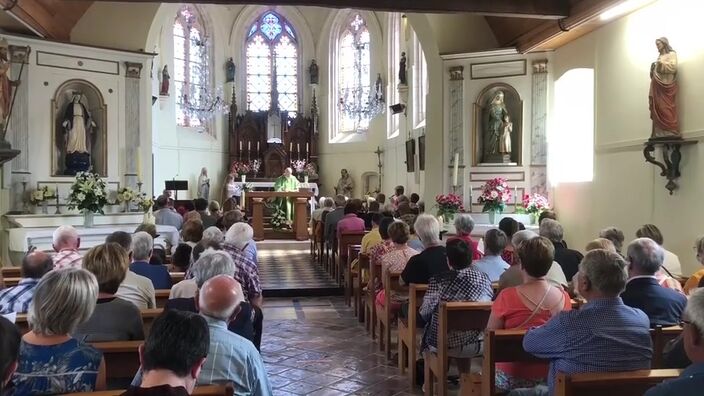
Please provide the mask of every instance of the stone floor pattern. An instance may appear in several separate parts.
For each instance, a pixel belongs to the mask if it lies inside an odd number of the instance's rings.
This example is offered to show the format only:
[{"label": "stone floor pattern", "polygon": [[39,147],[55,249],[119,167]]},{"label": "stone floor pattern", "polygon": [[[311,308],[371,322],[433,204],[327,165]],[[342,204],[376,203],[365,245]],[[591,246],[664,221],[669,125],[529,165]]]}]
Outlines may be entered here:
[{"label": "stone floor pattern", "polygon": [[262,346],[262,354],[275,395],[323,395],[327,396],[346,395],[422,395],[420,388],[411,389],[408,377],[402,376],[394,361],[388,361],[355,318],[352,309],[345,306],[343,297],[307,297],[309,298],[265,299],[264,308],[265,319]]}]

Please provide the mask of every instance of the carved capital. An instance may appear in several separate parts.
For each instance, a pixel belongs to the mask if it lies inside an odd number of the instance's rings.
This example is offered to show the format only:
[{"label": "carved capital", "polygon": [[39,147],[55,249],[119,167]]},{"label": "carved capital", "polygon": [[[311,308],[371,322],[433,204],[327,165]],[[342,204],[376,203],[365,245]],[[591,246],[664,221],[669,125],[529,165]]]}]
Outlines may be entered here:
[{"label": "carved capital", "polygon": [[464,68],[463,66],[454,66],[449,69],[450,79],[452,81],[464,80],[463,74]]},{"label": "carved capital", "polygon": [[141,71],[143,67],[143,63],[131,62],[125,62],[126,71],[125,72],[125,76],[128,78],[140,78]]},{"label": "carved capital", "polygon": [[10,45],[9,48],[10,61],[13,63],[22,63],[29,64],[29,55],[32,49],[28,46],[22,46]]},{"label": "carved capital", "polygon": [[547,67],[548,60],[546,59],[542,59],[540,60],[536,60],[532,62],[533,72],[534,74],[541,73],[546,73],[548,72]]}]

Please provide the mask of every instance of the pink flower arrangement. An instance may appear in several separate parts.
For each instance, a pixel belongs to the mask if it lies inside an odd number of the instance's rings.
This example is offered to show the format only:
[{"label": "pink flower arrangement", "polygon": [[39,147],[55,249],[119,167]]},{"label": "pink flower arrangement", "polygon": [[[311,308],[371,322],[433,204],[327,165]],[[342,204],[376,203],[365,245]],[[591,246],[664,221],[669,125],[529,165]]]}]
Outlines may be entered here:
[{"label": "pink flower arrangement", "polygon": [[304,173],[306,170],[306,166],[307,164],[305,160],[295,160],[291,162],[291,166],[293,169],[295,173],[300,174]]},{"label": "pink flower arrangement", "polygon": [[531,194],[525,194],[522,200],[522,204],[526,212],[530,214],[538,214],[546,210],[550,209],[549,202],[547,198],[542,195],[537,193]]},{"label": "pink flower arrangement", "polygon": [[500,213],[504,210],[512,195],[509,187],[505,179],[501,178],[495,178],[486,182],[482,187],[482,192],[478,199],[479,203],[484,205],[483,212],[489,212],[491,211]]},{"label": "pink flower arrangement", "polygon": [[461,197],[455,194],[449,194],[445,195],[441,194],[436,196],[436,205],[438,208],[438,215],[453,215],[458,212],[463,212],[464,209]]},{"label": "pink flower arrangement", "polygon": [[239,176],[245,175],[251,171],[251,167],[250,167],[249,163],[241,161],[235,161],[231,164],[230,171],[230,172]]}]

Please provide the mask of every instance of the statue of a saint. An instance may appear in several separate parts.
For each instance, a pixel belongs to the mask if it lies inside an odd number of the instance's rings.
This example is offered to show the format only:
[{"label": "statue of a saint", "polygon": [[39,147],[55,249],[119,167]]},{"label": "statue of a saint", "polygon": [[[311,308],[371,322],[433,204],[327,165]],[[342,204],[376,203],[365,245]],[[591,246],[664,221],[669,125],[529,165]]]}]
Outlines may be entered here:
[{"label": "statue of a saint", "polygon": [[319,69],[315,59],[313,59],[309,68],[310,84],[318,84],[319,82]]},{"label": "statue of a saint", "polygon": [[380,73],[379,72],[375,83],[375,98],[382,102],[384,102],[385,101],[384,96],[383,85],[383,81]]},{"label": "statue of a saint", "polygon": [[495,155],[499,153],[499,143],[502,133],[504,122],[504,118],[509,115],[508,111],[504,102],[504,91],[498,91],[488,105],[488,121],[486,130],[483,137],[483,144],[484,162],[493,162],[492,157],[496,159]]},{"label": "statue of a saint", "polygon": [[200,175],[198,179],[198,186],[197,197],[202,198],[209,201],[210,180],[208,176],[207,169],[206,167],[203,167],[201,171]]},{"label": "statue of a saint", "polygon": [[160,96],[169,96],[169,88],[170,76],[168,71],[168,67],[166,64],[163,68],[162,73],[162,77],[160,89]]},{"label": "statue of a saint", "polygon": [[235,78],[236,67],[233,61],[233,58],[229,58],[227,62],[226,63],[226,82],[234,82]]},{"label": "statue of a saint", "polygon": [[399,84],[403,85],[407,85],[407,69],[406,65],[407,65],[406,53],[402,51],[401,55],[401,58],[399,64],[399,73],[398,71]]},{"label": "statue of a saint", "polygon": [[63,118],[62,125],[66,134],[65,149],[65,154],[66,174],[73,174],[80,171],[87,171],[90,167],[90,148],[89,135],[97,125],[92,119],[91,114],[85,104],[80,101],[85,98],[80,92],[74,92],[72,100],[66,107]]},{"label": "statue of a saint", "polygon": [[511,134],[513,130],[513,124],[510,120],[510,116],[508,114],[504,114],[503,123],[501,129],[501,135],[498,143],[499,149],[499,153],[505,155],[511,155]]},{"label": "statue of a saint", "polygon": [[352,196],[354,186],[354,182],[352,178],[346,169],[341,169],[341,176],[335,188],[335,193],[343,195],[348,198],[351,198]]},{"label": "statue of a saint", "polygon": [[9,116],[12,93],[12,85],[8,75],[9,75],[10,64],[9,57],[9,46],[7,40],[3,38],[0,41],[0,127],[4,128],[4,126]]},{"label": "statue of a saint", "polygon": [[661,37],[655,41],[659,54],[657,60],[652,63],[650,71],[651,82],[649,96],[650,117],[653,122],[652,133],[651,138],[682,138],[679,129],[676,101],[676,97],[678,92],[677,71],[677,54],[670,45],[667,38]]},{"label": "statue of a saint", "polygon": [[[279,176],[275,181],[274,186],[274,191],[292,191],[294,192],[299,190],[299,182],[292,174],[292,169],[288,166],[284,171],[283,175]],[[293,218],[293,203],[291,198],[277,198],[277,204],[286,214],[287,219],[290,223]]]}]

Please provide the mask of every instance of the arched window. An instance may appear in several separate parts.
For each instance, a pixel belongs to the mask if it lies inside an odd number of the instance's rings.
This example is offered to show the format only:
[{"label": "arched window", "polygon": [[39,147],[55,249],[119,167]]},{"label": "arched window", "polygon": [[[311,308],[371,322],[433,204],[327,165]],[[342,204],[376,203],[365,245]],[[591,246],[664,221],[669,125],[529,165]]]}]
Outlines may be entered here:
[{"label": "arched window", "polygon": [[426,114],[426,100],[428,88],[427,68],[427,64],[424,52],[415,32],[414,31],[413,38],[413,123],[413,128],[419,128],[425,126]]},{"label": "arched window", "polygon": [[338,99],[341,105],[338,114],[338,132],[362,132],[368,130],[370,119],[366,112],[360,111],[355,112],[345,111],[341,107],[361,109],[368,105],[371,85],[371,61],[370,50],[371,38],[366,22],[359,13],[353,13],[343,26],[337,44],[337,59],[338,63],[337,84]]},{"label": "arched window", "polygon": [[246,41],[246,88],[248,109],[254,111],[266,111],[270,109],[272,102],[272,98],[277,101],[279,110],[291,113],[297,113],[299,104],[298,73],[298,47],[297,36],[291,24],[280,15],[272,11],[265,11],[252,25],[248,33]]},{"label": "arched window", "polygon": [[174,55],[174,67],[173,74],[174,90],[176,97],[176,117],[177,125],[185,127],[201,127],[203,122],[189,110],[189,104],[197,106],[197,102],[203,89],[209,82],[207,38],[201,19],[196,9],[190,5],[184,5],[178,12],[173,27]]}]

